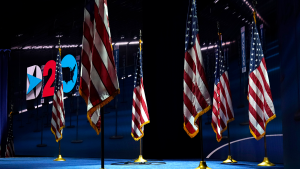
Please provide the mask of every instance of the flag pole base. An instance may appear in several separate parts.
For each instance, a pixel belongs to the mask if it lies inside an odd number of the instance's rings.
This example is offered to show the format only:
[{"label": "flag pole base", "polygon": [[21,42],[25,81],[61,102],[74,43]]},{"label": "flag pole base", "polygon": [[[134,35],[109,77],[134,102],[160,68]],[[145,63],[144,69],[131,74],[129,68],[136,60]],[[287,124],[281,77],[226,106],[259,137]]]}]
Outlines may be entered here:
[{"label": "flag pole base", "polygon": [[222,162],[225,163],[237,163],[237,161],[233,159],[232,159],[231,155],[228,155],[228,158],[224,161]]},{"label": "flag pole base", "polygon": [[137,159],[133,162],[137,163],[135,162],[140,163],[144,163],[148,161],[144,159],[142,155],[139,155],[138,159]]},{"label": "flag pole base", "polygon": [[56,161],[66,161],[64,158],[63,159],[61,155],[57,155],[59,156],[55,159],[53,160]]},{"label": "flag pole base", "polygon": [[198,167],[195,169],[212,169],[207,166],[205,161],[200,161],[200,163]]},{"label": "flag pole base", "polygon": [[263,162],[259,163],[258,166],[275,166],[275,164],[271,163],[268,158],[269,157],[264,157],[264,158]]}]

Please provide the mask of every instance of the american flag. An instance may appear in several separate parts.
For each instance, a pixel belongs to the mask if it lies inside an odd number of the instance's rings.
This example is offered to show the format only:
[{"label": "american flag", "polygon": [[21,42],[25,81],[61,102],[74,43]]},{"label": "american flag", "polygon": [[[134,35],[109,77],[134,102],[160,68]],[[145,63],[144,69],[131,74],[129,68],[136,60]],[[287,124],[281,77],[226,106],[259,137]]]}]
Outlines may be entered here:
[{"label": "american flag", "polygon": [[131,134],[135,141],[137,141],[144,136],[144,125],[150,123],[145,94],[144,90],[143,79],[142,57],[141,44],[141,39],[140,42],[140,46],[139,55],[137,61],[135,72],[134,83],[133,97],[132,114],[132,129]]},{"label": "american flag", "polygon": [[215,70],[214,75],[215,73],[214,92],[213,102],[212,115],[212,122],[211,124],[213,129],[216,134],[216,138],[218,142],[220,142],[222,138],[222,134],[227,128],[227,123],[228,123],[234,120],[234,117],[232,103],[231,94],[228,75],[227,68],[228,67],[227,62],[227,57],[222,56],[221,47],[218,42],[218,44],[215,53],[216,62],[215,63]]},{"label": "american flag", "polygon": [[80,94],[84,99],[87,105],[87,117],[91,125],[99,135],[100,131],[101,118],[100,115],[100,108],[110,102],[116,95],[120,93],[119,85],[116,70],[113,54],[113,50],[111,44],[111,37],[109,25],[108,15],[107,0],[86,0],[86,3],[84,11],[83,36],[82,45],[81,74],[80,79],[80,88],[79,90]]},{"label": "american flag", "polygon": [[265,136],[267,123],[274,119],[276,116],[274,107],[273,102],[266,65],[262,48],[258,32],[256,27],[256,23],[252,22],[252,32],[250,54],[250,65],[248,90],[249,110],[249,126],[251,134],[258,140]]},{"label": "american flag", "polygon": [[184,105],[184,129],[191,138],[197,135],[199,131],[197,122],[199,117],[208,111],[211,107],[211,101],[210,96],[208,91],[208,87],[205,75],[204,65],[200,47],[200,43],[198,31],[198,22],[196,8],[196,0],[190,0],[190,5],[188,9],[187,21],[186,26],[185,54],[184,67],[184,82],[183,80],[184,87],[184,91],[183,95]]},{"label": "american flag", "polygon": [[13,126],[12,115],[12,111],[9,116],[9,127],[7,141],[6,148],[5,157],[14,157],[15,155],[14,145],[13,138]]},{"label": "american flag", "polygon": [[65,117],[64,104],[63,97],[64,99],[63,86],[63,79],[61,63],[61,54],[60,49],[61,51],[60,47],[59,50],[57,54],[56,65],[55,80],[54,84],[55,88],[54,87],[53,105],[52,110],[51,129],[52,132],[55,136],[55,138],[57,142],[62,139],[62,130],[65,126]]}]

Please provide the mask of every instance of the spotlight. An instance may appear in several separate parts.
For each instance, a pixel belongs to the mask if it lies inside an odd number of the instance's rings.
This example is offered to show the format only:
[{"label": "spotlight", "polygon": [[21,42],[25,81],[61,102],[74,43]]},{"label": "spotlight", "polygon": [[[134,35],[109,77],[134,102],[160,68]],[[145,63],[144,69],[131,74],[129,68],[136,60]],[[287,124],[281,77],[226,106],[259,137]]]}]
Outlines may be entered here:
[{"label": "spotlight", "polygon": [[122,34],[121,39],[124,39],[124,35],[123,36]]},{"label": "spotlight", "polygon": [[215,4],[220,0],[215,0],[214,2]]},{"label": "spotlight", "polygon": [[237,17],[240,18],[242,16],[240,15]]},{"label": "spotlight", "polygon": [[225,9],[226,10],[230,7],[226,6]]},{"label": "spotlight", "polygon": [[135,35],[133,39],[137,39],[137,35],[136,37]]},{"label": "spotlight", "polygon": [[59,38],[63,36],[64,35],[59,35],[55,36],[55,37]]}]

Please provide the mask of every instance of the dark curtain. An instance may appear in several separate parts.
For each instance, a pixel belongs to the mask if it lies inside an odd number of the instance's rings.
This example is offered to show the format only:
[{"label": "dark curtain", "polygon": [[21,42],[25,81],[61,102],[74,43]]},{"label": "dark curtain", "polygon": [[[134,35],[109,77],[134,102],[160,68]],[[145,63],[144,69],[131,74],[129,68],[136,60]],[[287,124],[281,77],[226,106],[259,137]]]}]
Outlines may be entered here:
[{"label": "dark curtain", "polygon": [[0,137],[1,153],[1,157],[4,157],[5,153],[5,149],[7,134],[7,119],[8,111],[7,107],[8,101],[7,103],[8,85],[8,62],[10,55],[10,50],[8,49],[0,49]]}]

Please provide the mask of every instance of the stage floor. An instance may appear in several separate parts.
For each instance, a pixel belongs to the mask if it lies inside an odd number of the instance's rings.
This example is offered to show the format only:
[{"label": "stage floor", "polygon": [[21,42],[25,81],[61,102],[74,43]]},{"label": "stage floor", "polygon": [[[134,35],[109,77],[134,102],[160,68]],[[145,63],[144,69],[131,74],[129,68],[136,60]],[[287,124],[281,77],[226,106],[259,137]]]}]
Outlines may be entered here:
[{"label": "stage floor", "polygon": [[[65,162],[56,162],[52,160],[55,158],[49,157],[18,157],[14,158],[0,158],[0,169],[22,169],[26,168],[35,169],[48,169],[52,168],[67,169],[97,169],[101,168],[100,161],[102,159],[94,158],[69,158],[67,157]],[[199,166],[199,160],[186,160],[188,159],[181,160],[175,159],[177,160],[170,160],[156,161],[159,162],[164,162],[167,164],[157,165],[110,165],[113,163],[124,162],[131,161],[127,159],[105,159],[105,168],[108,169],[131,168],[144,169],[164,169],[168,168],[175,169],[173,168],[180,169],[193,169]],[[206,162],[209,168],[215,169],[219,169],[223,168],[234,169],[263,168],[257,166],[258,162],[250,162],[240,161],[235,164],[221,164],[221,161],[216,161],[210,160]],[[277,169],[282,169],[284,168],[283,164],[277,164],[273,167],[266,167],[272,169],[276,168]]]}]

